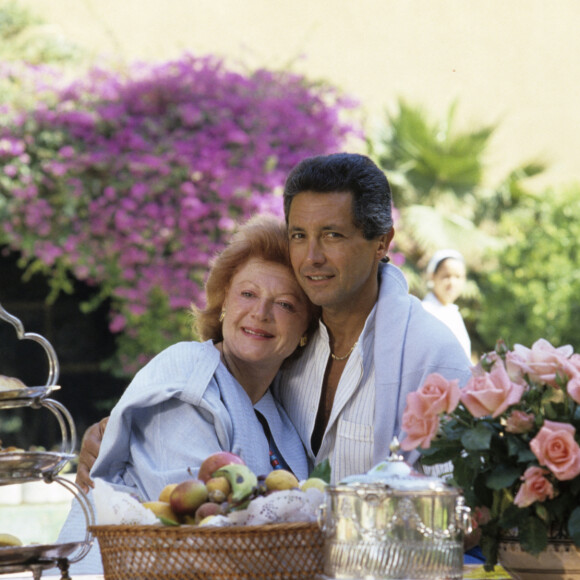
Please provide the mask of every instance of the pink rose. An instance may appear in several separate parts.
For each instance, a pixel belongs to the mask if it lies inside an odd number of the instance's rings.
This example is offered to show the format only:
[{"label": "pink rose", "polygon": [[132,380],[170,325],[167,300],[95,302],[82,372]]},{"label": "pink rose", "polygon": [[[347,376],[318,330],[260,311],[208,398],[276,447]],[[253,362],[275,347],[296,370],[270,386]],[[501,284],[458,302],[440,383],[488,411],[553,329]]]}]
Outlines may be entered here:
[{"label": "pink rose", "polygon": [[569,359],[573,353],[573,349],[571,345],[566,345],[556,348],[551,345],[546,339],[540,339],[534,343],[530,349],[519,344],[514,345],[513,353],[510,357],[510,366],[519,366],[520,370],[522,374],[528,374],[530,380],[542,384],[547,384],[558,388],[557,376],[569,375],[570,371],[570,363]]},{"label": "pink rose", "polygon": [[447,380],[438,373],[433,373],[428,375],[425,381],[417,393],[423,400],[424,406],[430,414],[438,414],[443,412],[450,413],[457,407],[460,399],[460,390],[458,385],[459,379]]},{"label": "pink rose", "polygon": [[506,421],[505,430],[510,433],[517,434],[521,434],[530,432],[534,426],[535,421],[535,417],[533,413],[529,413],[529,414],[519,410],[513,410],[510,414]]},{"label": "pink rose", "polygon": [[567,384],[567,391],[569,395],[575,402],[580,404],[580,354],[574,353],[568,360],[568,366],[567,373],[569,377],[569,380]]},{"label": "pink rose", "polygon": [[495,418],[501,414],[510,406],[518,403],[524,391],[524,385],[517,384],[511,381],[502,360],[497,358],[490,372],[485,372],[479,364],[472,371],[472,377],[461,391],[461,401],[473,416],[477,418],[489,415]]},{"label": "pink rose", "polygon": [[514,504],[521,508],[527,507],[536,501],[541,502],[554,497],[554,491],[552,483],[544,476],[550,472],[537,466],[533,466],[528,468],[524,473],[521,479],[524,483],[520,487],[514,500]]},{"label": "pink rose", "polygon": [[567,393],[575,402],[580,404],[580,371],[572,375],[569,379],[567,385]]},{"label": "pink rose", "polygon": [[538,433],[530,442],[530,448],[537,458],[540,464],[546,467],[561,481],[572,479],[580,474],[580,448],[575,440],[575,428],[569,424],[546,420]]},{"label": "pink rose", "polygon": [[580,354],[576,353],[573,353],[568,360],[570,364],[576,371],[580,373]]},{"label": "pink rose", "polygon": [[506,369],[511,381],[521,385],[527,385],[522,368],[525,364],[523,359],[519,355],[512,351],[506,353],[505,361]]},{"label": "pink rose", "polygon": [[428,400],[421,397],[418,392],[412,392],[407,395],[407,406],[403,414],[402,421],[402,429],[406,432],[407,436],[401,443],[401,449],[408,451],[421,447],[424,449],[428,449],[432,440],[437,433],[439,426],[439,416],[429,412],[427,408]]}]

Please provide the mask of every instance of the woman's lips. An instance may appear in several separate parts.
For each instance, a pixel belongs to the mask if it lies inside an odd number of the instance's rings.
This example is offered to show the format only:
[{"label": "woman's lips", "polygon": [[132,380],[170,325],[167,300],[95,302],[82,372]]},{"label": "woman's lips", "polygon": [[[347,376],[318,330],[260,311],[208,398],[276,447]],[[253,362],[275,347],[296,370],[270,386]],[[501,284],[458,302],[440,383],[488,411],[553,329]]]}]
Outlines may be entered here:
[{"label": "woman's lips", "polygon": [[255,329],[247,327],[242,327],[243,332],[252,336],[254,336],[262,338],[273,338],[273,335],[267,332],[260,329]]}]

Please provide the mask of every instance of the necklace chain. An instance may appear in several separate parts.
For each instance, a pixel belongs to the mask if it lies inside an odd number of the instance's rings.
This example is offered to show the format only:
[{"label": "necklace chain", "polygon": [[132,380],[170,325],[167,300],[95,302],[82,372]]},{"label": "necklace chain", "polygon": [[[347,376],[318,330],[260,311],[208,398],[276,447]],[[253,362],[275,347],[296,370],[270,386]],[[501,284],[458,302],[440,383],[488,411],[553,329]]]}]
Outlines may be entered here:
[{"label": "necklace chain", "polygon": [[346,355],[345,355],[341,357],[336,356],[334,353],[330,353],[333,360],[340,361],[346,360],[352,353],[354,349],[357,345],[358,341],[353,344],[353,345]]}]

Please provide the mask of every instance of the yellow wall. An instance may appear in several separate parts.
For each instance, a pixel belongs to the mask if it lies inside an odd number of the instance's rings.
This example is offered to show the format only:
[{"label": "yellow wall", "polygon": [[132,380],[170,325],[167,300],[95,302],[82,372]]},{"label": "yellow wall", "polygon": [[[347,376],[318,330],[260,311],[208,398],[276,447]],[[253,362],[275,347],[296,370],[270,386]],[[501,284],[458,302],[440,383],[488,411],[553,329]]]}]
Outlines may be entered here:
[{"label": "yellow wall", "polygon": [[578,179],[577,164],[580,154],[580,2],[573,0],[354,0],[21,0],[70,38],[97,52],[125,60],[144,59],[162,60],[179,55],[184,49],[199,54],[213,53],[248,66],[289,67],[314,79],[325,79],[361,100],[368,130],[381,125],[386,110],[393,111],[398,96],[425,107],[434,119],[442,116],[454,98],[459,100],[459,119],[463,125],[499,122],[489,161],[494,179],[520,162],[539,157],[550,163],[550,170],[534,186],[559,185]]}]

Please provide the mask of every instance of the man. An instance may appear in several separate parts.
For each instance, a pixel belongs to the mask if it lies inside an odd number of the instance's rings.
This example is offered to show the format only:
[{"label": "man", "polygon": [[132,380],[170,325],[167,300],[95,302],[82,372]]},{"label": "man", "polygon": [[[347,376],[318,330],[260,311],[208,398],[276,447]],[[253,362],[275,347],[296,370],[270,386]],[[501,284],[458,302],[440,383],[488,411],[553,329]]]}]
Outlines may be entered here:
[{"label": "man", "polygon": [[449,329],[424,310],[419,300],[409,294],[404,276],[397,267],[385,263],[387,251],[394,235],[390,189],[384,173],[366,156],[352,154],[336,154],[306,159],[293,169],[287,179],[284,191],[284,207],[289,236],[290,259],[298,281],[310,299],[322,308],[320,328],[302,356],[285,371],[277,388],[277,393],[299,432],[307,450],[316,462],[329,456],[334,482],[349,474],[363,473],[388,456],[393,436],[400,436],[400,419],[406,404],[406,394],[420,387],[429,373],[438,372],[449,379],[458,378],[462,386],[471,376],[470,364],[460,345]]},{"label": "man", "polygon": [[[384,173],[366,156],[341,153],[305,159],[292,170],[285,184],[284,207],[289,234],[290,258],[298,281],[310,299],[322,309],[320,328],[300,358],[285,369],[277,386],[277,393],[295,425],[311,458],[316,462],[330,458],[333,483],[350,474],[363,473],[388,456],[393,437],[400,434],[400,421],[408,393],[419,388],[429,373],[438,372],[447,378],[458,378],[463,385],[471,375],[469,362],[457,340],[445,325],[424,310],[419,300],[409,294],[405,278],[399,269],[387,263],[387,252],[394,235],[390,189]],[[89,466],[95,459],[105,420],[85,434],[76,481],[87,486]]]}]

